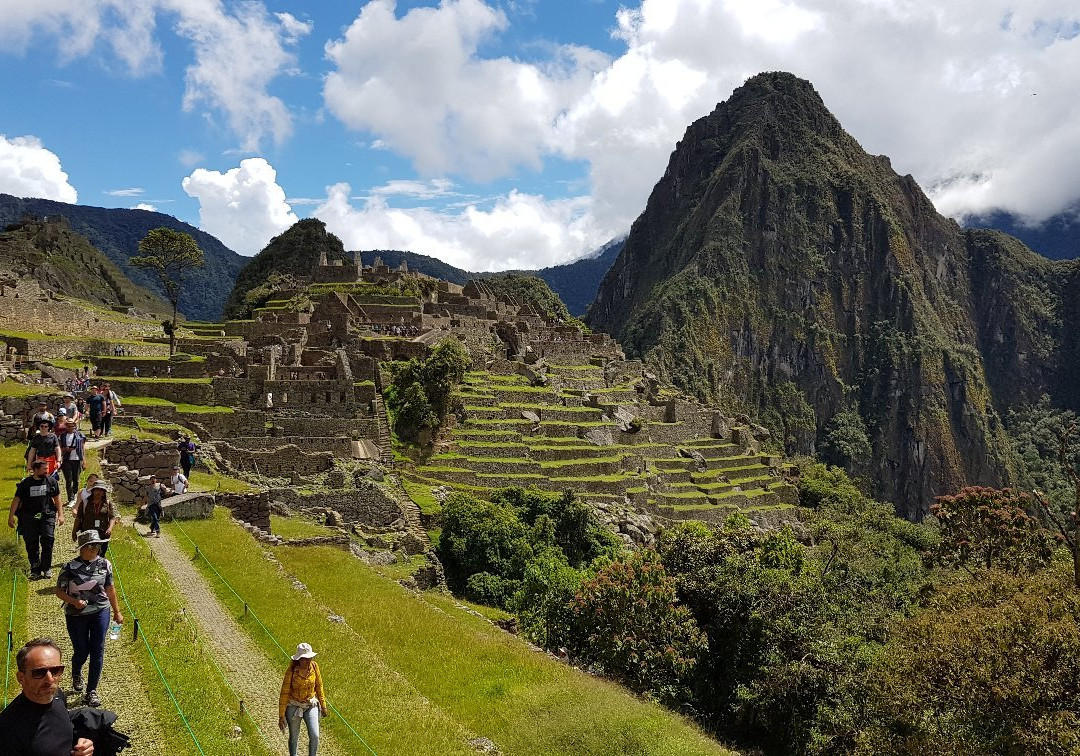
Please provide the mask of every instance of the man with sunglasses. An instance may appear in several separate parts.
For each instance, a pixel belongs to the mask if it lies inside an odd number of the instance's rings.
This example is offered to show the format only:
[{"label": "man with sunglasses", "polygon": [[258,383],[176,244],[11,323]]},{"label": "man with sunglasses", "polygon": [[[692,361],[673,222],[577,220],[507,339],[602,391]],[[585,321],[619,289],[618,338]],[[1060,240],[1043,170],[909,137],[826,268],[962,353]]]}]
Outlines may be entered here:
[{"label": "man with sunglasses", "polygon": [[93,743],[84,737],[75,742],[73,726],[60,690],[60,680],[65,670],[59,648],[51,638],[38,638],[30,641],[18,651],[16,677],[23,691],[0,713],[0,752],[6,756],[93,756]]},{"label": "man with sunglasses", "polygon": [[45,460],[37,459],[31,464],[32,474],[18,484],[9,512],[8,525],[13,528],[18,524],[18,532],[23,538],[30,564],[31,580],[53,577],[51,569],[55,531],[56,527],[64,525],[64,513],[59,497],[59,485],[53,478],[46,475]]}]

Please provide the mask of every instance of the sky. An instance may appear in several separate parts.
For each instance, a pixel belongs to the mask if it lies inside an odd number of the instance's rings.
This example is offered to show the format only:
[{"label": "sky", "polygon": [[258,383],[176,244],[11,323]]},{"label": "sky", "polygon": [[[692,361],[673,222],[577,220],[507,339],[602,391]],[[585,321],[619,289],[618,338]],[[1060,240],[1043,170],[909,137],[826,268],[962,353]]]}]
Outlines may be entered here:
[{"label": "sky", "polygon": [[0,0],[0,192],[97,206],[156,209],[198,226],[242,254],[252,255],[301,217],[319,217],[351,249],[409,249],[470,270],[544,267],[580,258],[630,229],[685,129],[757,72],[784,69],[811,81],[847,130],[871,153],[889,155],[896,171],[913,175],[943,213],[958,218],[1003,209],[1032,224],[1080,207],[1080,5],[1073,0],[578,0],[321,0]]}]

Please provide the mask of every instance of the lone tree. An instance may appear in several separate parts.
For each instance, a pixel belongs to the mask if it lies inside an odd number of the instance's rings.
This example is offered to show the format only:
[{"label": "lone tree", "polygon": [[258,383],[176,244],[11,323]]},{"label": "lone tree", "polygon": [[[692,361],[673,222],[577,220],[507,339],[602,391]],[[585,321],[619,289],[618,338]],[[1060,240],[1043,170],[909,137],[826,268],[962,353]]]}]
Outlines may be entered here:
[{"label": "lone tree", "polygon": [[190,234],[163,227],[150,230],[139,243],[139,254],[130,258],[131,265],[156,272],[159,280],[172,308],[172,319],[163,324],[164,329],[170,340],[170,355],[175,353],[175,332],[178,299],[186,272],[192,268],[201,267],[204,263],[203,252]]}]

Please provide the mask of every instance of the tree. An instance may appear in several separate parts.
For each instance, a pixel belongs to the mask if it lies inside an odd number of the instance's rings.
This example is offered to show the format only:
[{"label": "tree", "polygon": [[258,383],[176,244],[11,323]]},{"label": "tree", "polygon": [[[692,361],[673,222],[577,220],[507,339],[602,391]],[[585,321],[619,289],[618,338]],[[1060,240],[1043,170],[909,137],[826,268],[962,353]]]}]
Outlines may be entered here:
[{"label": "tree", "polygon": [[1058,515],[1045,496],[1039,490],[1034,492],[1039,505],[1058,531],[1059,538],[1065,542],[1071,554],[1073,565],[1073,581],[1076,588],[1080,591],[1080,532],[1076,529],[1080,523],[1080,473],[1077,472],[1072,442],[1077,429],[1077,424],[1075,420],[1065,425],[1059,434],[1059,459],[1063,469],[1073,487],[1074,497],[1074,508],[1071,514],[1071,528]]},{"label": "tree", "polygon": [[983,487],[968,487],[953,496],[938,497],[930,510],[941,526],[940,561],[969,569],[969,563],[988,569],[996,567],[1016,572],[1022,568],[1035,569],[1045,566],[1053,556],[1055,540],[1028,512],[1032,507],[1031,497],[1021,492]]},{"label": "tree", "polygon": [[170,356],[175,352],[175,335],[177,315],[177,303],[182,288],[185,275],[190,269],[202,267],[204,260],[203,252],[193,237],[188,234],[164,227],[150,230],[139,243],[140,255],[132,256],[130,260],[132,265],[152,271],[156,273],[172,309],[171,328],[166,330],[170,341]]}]

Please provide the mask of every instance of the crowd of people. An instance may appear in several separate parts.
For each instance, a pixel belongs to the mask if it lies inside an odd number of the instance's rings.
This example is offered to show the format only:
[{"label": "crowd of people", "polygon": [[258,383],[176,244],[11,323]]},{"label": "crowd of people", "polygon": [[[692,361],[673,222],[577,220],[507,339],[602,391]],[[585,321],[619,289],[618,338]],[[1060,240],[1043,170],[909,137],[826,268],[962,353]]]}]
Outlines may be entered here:
[{"label": "crowd of people", "polygon": [[[66,671],[60,646],[51,638],[34,638],[16,653],[16,677],[22,691],[0,714],[0,753],[4,756],[91,756],[96,752],[115,753],[115,745],[127,739],[110,728],[115,715],[99,709],[103,702],[99,691],[110,625],[123,625],[124,617],[117,602],[112,562],[105,558],[111,537],[121,520],[106,482],[93,472],[80,482],[86,459],[85,437],[79,425],[88,418],[93,439],[110,435],[112,418],[122,403],[108,383],[89,387],[84,398],[68,390],[53,413],[46,402],[40,402],[27,423],[26,475],[16,486],[7,521],[24,541],[31,581],[53,580],[55,534],[66,523],[66,510],[70,510],[72,542],[77,555],[58,567],[53,592],[63,603],[64,619],[71,646],[71,690],[82,695],[83,708],[70,713],[61,684]],[[308,756],[316,755],[319,739],[319,718],[327,714],[322,679],[312,646],[302,642],[290,663],[280,691],[278,719],[281,732],[288,731],[289,756],[296,755],[302,723],[308,732]],[[165,498],[186,492],[198,449],[189,435],[181,433],[176,446],[180,461],[165,480],[151,474],[144,490],[151,537],[160,537],[160,522]]]}]

